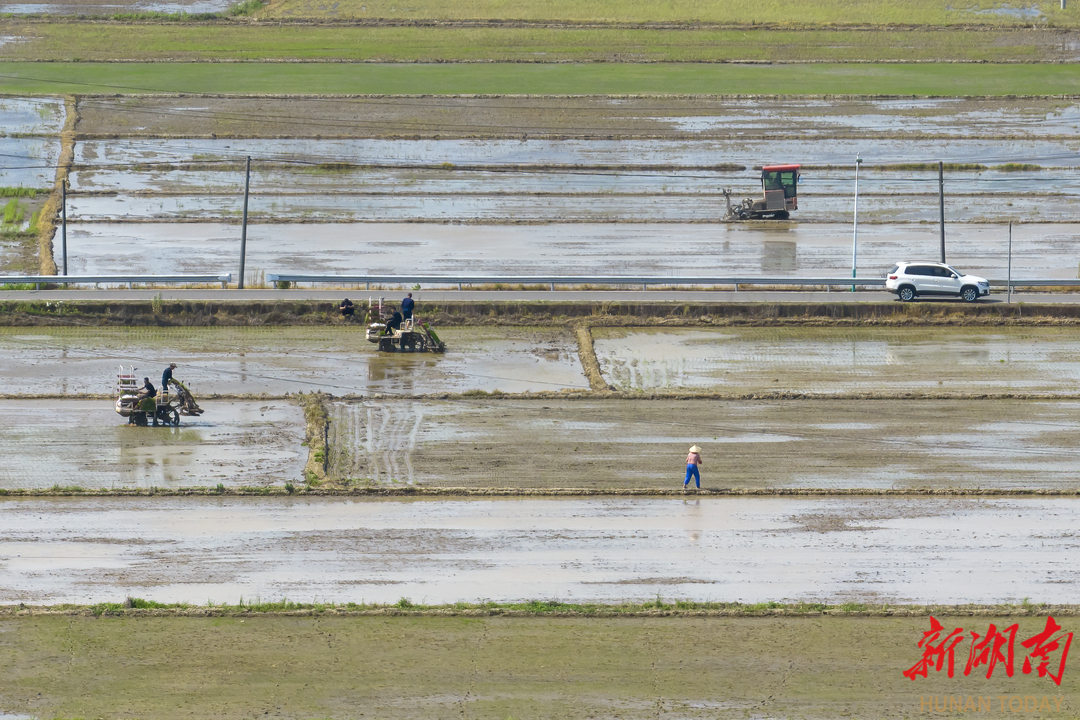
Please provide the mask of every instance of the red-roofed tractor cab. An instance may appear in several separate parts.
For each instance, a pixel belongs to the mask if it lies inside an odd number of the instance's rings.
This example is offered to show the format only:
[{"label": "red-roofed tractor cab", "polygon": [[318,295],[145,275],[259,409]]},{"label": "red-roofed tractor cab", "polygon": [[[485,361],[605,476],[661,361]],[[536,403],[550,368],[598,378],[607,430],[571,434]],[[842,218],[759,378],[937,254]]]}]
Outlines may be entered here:
[{"label": "red-roofed tractor cab", "polygon": [[801,166],[797,164],[762,166],[761,179],[764,197],[760,199],[747,198],[735,207],[731,205],[730,190],[724,190],[728,206],[727,220],[766,219],[787,219],[792,211],[797,209],[797,188],[800,175],[799,170]]}]

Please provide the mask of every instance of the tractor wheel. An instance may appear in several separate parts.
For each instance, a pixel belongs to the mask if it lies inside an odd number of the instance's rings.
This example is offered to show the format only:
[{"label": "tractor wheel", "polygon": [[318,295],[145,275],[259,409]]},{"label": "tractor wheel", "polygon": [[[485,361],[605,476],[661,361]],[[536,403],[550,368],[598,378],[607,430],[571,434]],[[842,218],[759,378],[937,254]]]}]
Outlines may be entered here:
[{"label": "tractor wheel", "polygon": [[147,414],[141,411],[133,412],[132,416],[136,425],[141,427],[145,427],[148,425]]},{"label": "tractor wheel", "polygon": [[401,350],[404,352],[414,352],[416,349],[416,342],[414,337],[410,335],[404,335],[400,342]]},{"label": "tractor wheel", "polygon": [[780,211],[774,214],[773,218],[783,220],[789,219],[790,215],[789,211]]},{"label": "tractor wheel", "polygon": [[164,418],[165,424],[170,424],[177,427],[180,423],[180,416],[178,410],[175,408],[170,407],[165,409]]},{"label": "tractor wheel", "polygon": [[379,341],[378,350],[386,352],[393,352],[394,350],[393,342],[388,338],[384,338]]}]

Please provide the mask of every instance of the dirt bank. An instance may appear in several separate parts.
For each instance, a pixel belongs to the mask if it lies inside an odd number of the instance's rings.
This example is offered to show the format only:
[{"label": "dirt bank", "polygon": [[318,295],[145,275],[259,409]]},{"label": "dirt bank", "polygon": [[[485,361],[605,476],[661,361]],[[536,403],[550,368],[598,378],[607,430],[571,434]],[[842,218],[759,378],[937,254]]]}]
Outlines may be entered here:
[{"label": "dirt bank", "polygon": [[[977,325],[1031,325],[1080,324],[1080,304],[980,304],[930,303],[902,304],[895,302],[840,303],[800,302],[771,303],[631,302],[524,302],[434,302],[425,304],[423,316],[436,326],[493,325],[564,326],[575,320],[592,327],[611,326],[709,326],[791,324],[816,325],[848,324]],[[130,302],[54,301],[0,301],[0,326],[69,326],[75,324],[145,326],[339,325],[345,327],[363,321],[341,319],[337,312],[337,303],[304,300],[267,302],[174,301]]]}]

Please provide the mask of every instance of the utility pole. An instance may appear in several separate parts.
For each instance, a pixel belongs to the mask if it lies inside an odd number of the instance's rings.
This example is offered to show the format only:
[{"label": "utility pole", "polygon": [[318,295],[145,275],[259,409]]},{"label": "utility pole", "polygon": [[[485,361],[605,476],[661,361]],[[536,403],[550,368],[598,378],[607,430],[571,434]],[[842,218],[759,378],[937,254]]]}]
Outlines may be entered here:
[{"label": "utility pole", "polygon": [[246,239],[250,173],[251,159],[248,155],[246,165],[244,199],[243,206],[242,227],[239,274],[238,289],[244,289],[245,258],[246,252]]},{"label": "utility pole", "polygon": [[[857,263],[857,242],[858,220],[858,187],[859,169],[861,162],[861,154],[857,154],[855,165],[855,190],[854,197],[853,232],[852,271],[852,275],[853,281],[856,277]],[[855,292],[856,288],[854,283],[851,288],[851,292]]]},{"label": "utility pole", "polygon": [[1009,223],[1008,246],[1008,261],[1007,284],[1007,303],[1011,304],[1012,276],[1012,222],[1011,219]]},{"label": "utility pole", "polygon": [[62,275],[68,276],[67,249],[66,214],[66,195],[67,181],[66,177],[62,181],[62,224],[61,228],[62,250]]},{"label": "utility pole", "polygon": [[943,161],[939,161],[939,197],[940,219],[940,263],[946,263],[945,236],[944,190],[943,171]]}]

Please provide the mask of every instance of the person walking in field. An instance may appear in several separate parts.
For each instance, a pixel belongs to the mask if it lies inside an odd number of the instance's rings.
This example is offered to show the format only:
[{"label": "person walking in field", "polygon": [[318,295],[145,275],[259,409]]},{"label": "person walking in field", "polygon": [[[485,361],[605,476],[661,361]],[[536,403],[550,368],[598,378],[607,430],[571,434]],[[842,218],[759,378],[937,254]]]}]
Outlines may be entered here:
[{"label": "person walking in field", "polygon": [[686,474],[684,482],[684,490],[688,488],[691,477],[695,479],[697,489],[700,489],[700,475],[698,467],[703,463],[700,455],[701,449],[698,445],[694,445],[690,447],[686,462]]}]

